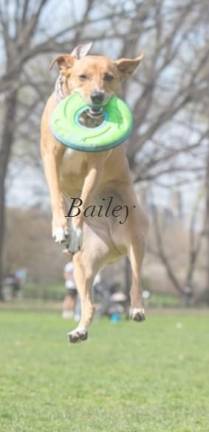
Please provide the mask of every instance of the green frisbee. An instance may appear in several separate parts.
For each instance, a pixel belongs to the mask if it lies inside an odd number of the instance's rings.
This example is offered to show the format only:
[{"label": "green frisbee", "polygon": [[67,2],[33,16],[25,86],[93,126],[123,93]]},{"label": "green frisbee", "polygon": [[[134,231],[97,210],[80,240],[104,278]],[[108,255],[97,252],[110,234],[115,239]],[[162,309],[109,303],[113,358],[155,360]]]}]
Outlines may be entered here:
[{"label": "green frisbee", "polygon": [[122,144],[131,134],[133,126],[133,119],[132,114],[129,108],[120,98],[113,96],[103,108],[103,119],[100,125],[95,127],[88,127],[80,123],[80,115],[91,108],[83,100],[79,93],[74,93],[67,97],[60,102],[55,109],[52,115],[50,124],[52,132],[56,139],[68,147],[79,151],[92,152],[96,152],[108,150]]}]

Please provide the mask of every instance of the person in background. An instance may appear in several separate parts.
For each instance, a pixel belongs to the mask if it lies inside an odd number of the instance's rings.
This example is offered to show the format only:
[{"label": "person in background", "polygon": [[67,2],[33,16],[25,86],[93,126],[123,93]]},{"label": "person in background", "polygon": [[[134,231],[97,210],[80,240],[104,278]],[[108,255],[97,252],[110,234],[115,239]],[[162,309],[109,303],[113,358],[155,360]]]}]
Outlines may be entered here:
[{"label": "person in background", "polygon": [[15,285],[13,289],[13,298],[18,297],[20,298],[22,294],[22,291],[26,282],[27,276],[27,270],[23,268],[20,268],[16,270],[14,274],[15,276]]},{"label": "person in background", "polygon": [[26,280],[27,274],[27,270],[25,269],[17,269],[17,270],[6,275],[6,276],[3,281],[3,297],[5,301],[8,301],[16,299],[21,298],[22,294],[22,288],[24,288],[24,285]]},{"label": "person in background", "polygon": [[74,278],[74,272],[73,265],[72,261],[66,264],[64,268],[65,287],[67,291],[66,295],[63,302],[62,311],[62,316],[65,320],[66,319],[74,318],[76,321],[79,320],[79,307],[78,302],[79,302],[77,289],[76,286]]}]

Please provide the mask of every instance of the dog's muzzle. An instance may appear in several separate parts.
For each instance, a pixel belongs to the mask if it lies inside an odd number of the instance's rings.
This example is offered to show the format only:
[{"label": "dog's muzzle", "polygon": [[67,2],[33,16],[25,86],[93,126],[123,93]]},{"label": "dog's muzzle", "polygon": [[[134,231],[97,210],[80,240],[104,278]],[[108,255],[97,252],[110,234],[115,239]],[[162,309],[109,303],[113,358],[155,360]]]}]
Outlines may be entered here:
[{"label": "dog's muzzle", "polygon": [[102,117],[103,115],[103,109],[102,105],[104,101],[105,97],[105,95],[104,91],[93,91],[91,95],[91,99],[92,103],[90,107],[89,114],[90,117],[95,118]]},{"label": "dog's muzzle", "polygon": [[93,105],[97,105],[100,106],[104,101],[105,97],[105,93],[104,91],[100,91],[96,90],[98,91],[93,91],[91,94],[91,100]]}]

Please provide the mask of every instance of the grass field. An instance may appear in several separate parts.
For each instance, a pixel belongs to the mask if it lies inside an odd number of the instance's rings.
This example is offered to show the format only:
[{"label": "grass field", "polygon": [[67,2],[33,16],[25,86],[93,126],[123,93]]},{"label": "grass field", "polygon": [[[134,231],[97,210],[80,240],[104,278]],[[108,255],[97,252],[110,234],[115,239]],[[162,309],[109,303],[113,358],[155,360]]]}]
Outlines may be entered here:
[{"label": "grass field", "polygon": [[177,313],[149,315],[147,321],[140,325],[130,322],[123,322],[114,325],[105,320],[96,322],[92,327],[88,341],[78,345],[67,345],[66,332],[73,324],[65,322],[56,314],[1,311],[0,316],[0,432],[194,432],[209,432],[209,320],[206,312]]}]

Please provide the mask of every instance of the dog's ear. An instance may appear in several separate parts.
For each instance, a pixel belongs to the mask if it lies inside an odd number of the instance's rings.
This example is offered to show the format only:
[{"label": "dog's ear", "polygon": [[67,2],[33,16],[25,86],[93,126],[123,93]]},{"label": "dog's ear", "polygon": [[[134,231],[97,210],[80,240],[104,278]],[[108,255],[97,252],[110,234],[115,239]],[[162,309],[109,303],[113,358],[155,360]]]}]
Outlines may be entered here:
[{"label": "dog's ear", "polygon": [[74,49],[71,54],[73,56],[77,59],[81,59],[82,57],[86,56],[92,47],[93,43],[91,41],[90,43],[79,45],[75,48]]},{"label": "dog's ear", "polygon": [[121,79],[126,79],[130,77],[136,69],[140,63],[144,56],[143,52],[142,54],[134,59],[131,59],[123,58],[115,61],[114,63],[116,66],[120,75]]},{"label": "dog's ear", "polygon": [[50,63],[49,68],[51,70],[56,62],[57,66],[58,64],[59,70],[61,70],[72,67],[76,57],[71,54],[60,54]]}]

